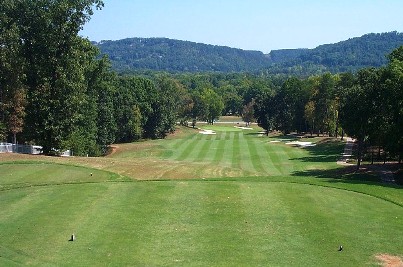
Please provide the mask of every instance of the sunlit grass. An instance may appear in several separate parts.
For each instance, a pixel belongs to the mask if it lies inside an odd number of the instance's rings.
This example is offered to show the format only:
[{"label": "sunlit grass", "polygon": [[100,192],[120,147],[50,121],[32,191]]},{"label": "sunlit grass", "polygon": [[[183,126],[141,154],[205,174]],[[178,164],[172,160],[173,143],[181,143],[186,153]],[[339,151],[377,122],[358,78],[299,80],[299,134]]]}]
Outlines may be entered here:
[{"label": "sunlit grass", "polygon": [[[232,127],[213,126],[216,135],[202,135],[196,130],[185,128],[167,139],[128,144],[119,144],[114,154],[104,158],[64,158],[0,155],[0,240],[0,265],[9,266],[29,265],[38,266],[70,265],[77,266],[179,266],[360,266],[376,264],[375,254],[385,253],[400,256],[403,246],[403,195],[401,187],[386,185],[368,180],[365,174],[346,173],[335,163],[343,148],[342,142],[324,138],[313,138],[308,140],[317,143],[314,147],[302,148],[284,144],[291,138],[278,136],[270,138],[259,134],[259,129],[243,130]],[[76,233],[77,241],[68,241],[72,233]],[[337,252],[339,245],[345,246],[343,252]]]}]

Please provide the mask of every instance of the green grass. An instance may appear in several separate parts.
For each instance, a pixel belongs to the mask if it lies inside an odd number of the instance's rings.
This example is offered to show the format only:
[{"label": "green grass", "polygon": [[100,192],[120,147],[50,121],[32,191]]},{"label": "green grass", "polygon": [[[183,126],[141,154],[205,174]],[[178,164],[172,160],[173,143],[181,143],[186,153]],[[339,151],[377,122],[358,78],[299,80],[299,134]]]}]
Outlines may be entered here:
[{"label": "green grass", "polygon": [[[235,131],[231,128],[215,128],[217,135],[205,136],[194,131],[166,140],[149,141],[137,144],[122,145],[119,151],[110,158],[98,159],[66,159],[40,158],[35,162],[28,160],[1,161],[0,166],[0,266],[110,266],[352,266],[377,265],[375,255],[385,253],[402,257],[403,241],[403,196],[402,187],[380,184],[364,174],[344,173],[334,164],[343,147],[343,143],[315,138],[318,146],[302,149],[268,141],[276,139],[260,136],[249,130]],[[136,171],[149,176],[149,181],[133,181]],[[122,168],[130,177],[103,170],[118,170]],[[72,233],[76,233],[77,241],[68,241]],[[341,243],[345,247],[343,252],[336,251]],[[181,177],[177,180],[167,179],[170,175]]]}]

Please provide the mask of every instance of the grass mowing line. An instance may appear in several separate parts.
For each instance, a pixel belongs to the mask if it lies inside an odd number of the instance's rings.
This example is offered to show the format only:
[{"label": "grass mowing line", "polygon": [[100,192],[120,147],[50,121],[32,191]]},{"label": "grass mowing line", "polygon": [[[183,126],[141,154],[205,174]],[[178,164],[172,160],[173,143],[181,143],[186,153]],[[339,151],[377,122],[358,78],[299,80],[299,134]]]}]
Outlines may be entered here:
[{"label": "grass mowing line", "polygon": [[[292,205],[287,205],[279,194],[278,189],[282,188],[278,186],[263,187],[254,185],[256,186],[250,186],[249,190],[244,197],[249,205],[258,205],[257,210],[261,209],[265,209],[264,214],[254,210],[250,216],[253,220],[254,225],[259,225],[259,221],[265,222],[265,227],[260,229],[254,226],[255,230],[261,238],[258,238],[255,245],[263,248],[264,255],[269,255],[268,259],[262,258],[261,260],[269,265],[274,263],[279,264],[275,259],[280,259],[280,262],[287,262],[289,266],[298,265],[298,260],[303,257],[304,251],[300,245],[304,243],[308,248],[309,238],[305,238],[300,228],[295,226],[292,217],[293,214]],[[294,251],[294,257],[289,257],[287,251]],[[281,226],[277,223],[281,221]],[[264,256],[258,254],[257,256]]]},{"label": "grass mowing line", "polygon": [[[241,169],[250,173],[256,174],[258,171],[257,172],[257,168],[255,168],[256,163],[252,160],[252,156],[255,160],[256,157],[257,159],[256,154],[251,154],[251,151],[249,147],[250,139],[251,137],[248,135],[246,135],[242,132],[239,137],[240,149],[240,154],[241,162],[240,160],[241,168]],[[262,175],[265,173],[259,173],[258,174]]]},{"label": "grass mowing line", "polygon": [[[173,149],[173,153],[169,155],[166,159],[175,160],[177,160],[183,152],[186,151],[186,147],[196,138],[196,135],[190,135],[186,137],[188,138],[182,139],[178,139],[176,144],[175,144]],[[169,142],[168,144],[168,150],[169,148]]]},{"label": "grass mowing line", "polygon": [[[306,253],[304,263],[309,263],[309,257],[315,257],[315,249],[304,249],[305,240],[301,239],[299,232],[292,229],[300,226],[299,221],[289,217],[287,212],[282,212],[284,203],[280,200],[277,204],[272,192],[287,190],[284,197],[295,191],[285,186],[276,186],[260,184],[238,183],[222,183],[212,187],[211,184],[201,182],[197,185],[192,185],[187,182],[157,183],[153,186],[130,186],[130,190],[122,185],[123,193],[119,194],[119,185],[107,193],[97,192],[105,197],[87,217],[92,221],[88,223],[74,217],[80,209],[68,208],[68,212],[73,211],[73,222],[77,221],[83,227],[79,230],[77,243],[65,242],[69,247],[57,255],[53,263],[62,262],[59,260],[68,259],[67,263],[79,264],[79,260],[98,262],[111,265],[136,265],[158,265],[162,262],[187,265],[193,261],[196,265],[223,264],[225,259],[232,265],[246,265],[251,263],[269,265],[271,258],[272,264],[286,263],[289,257],[298,263],[300,254]],[[295,198],[313,190],[295,187],[301,194],[296,193]],[[73,196],[75,190],[72,190],[58,202],[62,203]],[[324,253],[340,255],[331,248]],[[213,214],[214,209],[219,208],[222,213]],[[59,229],[57,223],[51,223],[52,228]],[[287,208],[295,209],[293,201]],[[43,215],[55,215],[54,210]],[[81,197],[76,203],[85,203]],[[203,237],[204,232],[209,232],[207,238]],[[171,262],[175,260],[184,260],[184,262]],[[288,250],[281,247],[290,245]],[[71,257],[70,253],[80,257]],[[211,240],[218,241],[211,245]],[[245,225],[245,218],[248,222],[248,226]],[[245,198],[251,202],[243,202]],[[91,190],[85,190],[83,195]],[[245,197],[238,198],[243,193]],[[311,201],[306,204],[316,204]],[[309,205],[302,212],[308,210]],[[10,231],[17,231],[11,227]],[[325,245],[332,245],[330,241]],[[364,227],[357,230],[368,229]],[[230,216],[240,215],[235,218]],[[107,253],[112,253],[110,258]],[[237,208],[241,210],[231,211]],[[308,234],[306,238],[311,238]]]},{"label": "grass mowing line", "polygon": [[[250,255],[252,255],[253,247],[248,241],[250,240],[248,235],[243,233],[248,233],[248,226],[244,222],[248,220],[245,211],[248,207],[242,206],[240,185],[223,183],[215,186],[214,190],[207,184],[203,187],[203,191],[200,197],[204,199],[202,208],[200,212],[204,221],[208,221],[210,226],[204,229],[201,236],[201,241],[204,246],[202,249],[204,257],[209,259],[209,264],[218,266],[233,265],[243,265],[251,260]],[[231,259],[226,259],[225,255],[236,255],[243,254],[242,259],[233,259],[236,257],[231,257]],[[223,240],[231,240],[231,242],[223,243]],[[237,222],[235,227],[234,222]]]},{"label": "grass mowing line", "polygon": [[233,133],[235,132],[231,131],[226,131],[228,132],[224,132],[226,133],[225,138],[225,140],[230,141],[228,140],[232,140],[231,137],[233,137]]},{"label": "grass mowing line", "polygon": [[[93,182],[89,181],[83,182],[71,182],[59,183],[37,184],[26,184],[16,187],[8,188],[4,188],[0,189],[0,192],[4,191],[24,189],[26,188],[43,187],[63,186],[82,185],[111,184],[134,183],[145,183],[152,182],[150,183],[158,182],[156,183],[167,182],[197,182],[220,182],[256,182],[260,183],[263,180],[253,180],[257,178],[255,175],[254,177],[246,178],[246,180],[241,180],[237,177],[227,178],[225,179],[221,178],[193,179],[177,179],[173,180],[169,179],[160,179],[138,180],[130,180],[102,181],[97,181]],[[403,208],[403,202],[398,202],[390,198],[373,194],[374,193],[363,192],[362,190],[349,188],[341,187],[336,184],[331,184],[332,181],[321,181],[315,182],[300,180],[286,181],[272,180],[276,176],[271,176],[269,177],[259,177],[265,179],[263,183],[274,183],[295,184],[302,185],[315,186],[335,189],[352,192],[369,196],[397,205]],[[374,182],[370,184],[377,186],[382,186],[382,184]],[[398,190],[403,189],[402,187],[397,186],[393,187]],[[330,184],[324,184],[324,182],[325,182]],[[9,185],[15,185],[13,184],[6,184]]]},{"label": "grass mowing line", "polygon": [[288,150],[291,149],[286,147],[282,144],[273,144],[275,145],[277,149],[275,149],[273,154],[274,156],[277,160],[275,164],[276,168],[281,170],[281,172],[283,175],[288,174],[292,172],[289,168],[293,168],[292,163],[293,162],[290,162],[289,154]]},{"label": "grass mowing line", "polygon": [[286,162],[288,173],[292,173],[296,171],[301,169],[301,165],[297,164],[293,164],[290,160],[300,158],[301,154],[303,156],[305,155],[303,150],[301,148],[295,147],[286,147],[288,146],[284,144],[280,144],[279,147],[281,148],[282,154],[283,154],[287,156],[287,160],[282,162]]},{"label": "grass mowing line", "polygon": [[173,139],[174,143],[172,146],[172,147],[174,150],[178,150],[185,142],[190,140],[197,134],[195,133],[187,135],[185,138],[183,138]]},{"label": "grass mowing line", "polygon": [[[28,167],[36,164],[41,166],[46,165],[53,165],[63,167],[76,167],[90,170],[87,172],[96,171],[101,171],[96,169],[92,169],[84,166],[78,166],[70,164],[65,164],[45,162],[29,162],[25,161],[23,162],[18,162],[4,163],[0,164],[0,166],[26,165]],[[3,191],[12,189],[16,189],[28,187],[35,186],[32,179],[27,183],[20,183],[6,184],[0,185],[0,190]],[[133,180],[124,176],[120,175],[120,176],[112,172],[102,170],[101,172],[112,174],[110,177],[114,180],[103,180],[99,183],[107,182],[108,183],[119,182],[117,183],[126,182],[132,182]],[[236,178],[217,178],[221,181],[242,181],[242,179]],[[402,202],[397,201],[392,201],[387,197],[378,197],[381,199],[403,206]],[[263,177],[264,181],[270,182],[277,177]],[[305,182],[305,178],[303,183],[314,185],[322,182],[320,180],[316,180],[319,181],[315,183],[309,182]],[[364,192],[360,189],[351,190],[343,188],[344,190],[358,192]],[[326,185],[327,187],[342,188],[335,184],[333,185]],[[257,177],[252,177],[247,179],[249,183]],[[83,184],[98,183],[98,182],[88,182],[84,181]],[[374,182],[369,184],[379,186],[379,183]],[[64,185],[64,183],[57,182],[52,184]],[[294,176],[289,180],[298,181],[302,180],[296,180]],[[339,182],[336,180],[330,180],[329,183]],[[369,195],[376,196],[378,194],[366,193]],[[117,177],[124,178],[119,180],[112,177]],[[158,179],[163,181],[167,181],[170,179]],[[395,190],[403,189],[397,186]],[[42,183],[41,186],[46,186],[46,183]],[[209,178],[208,181],[213,181],[214,179]],[[72,181],[67,184],[74,184]],[[148,181],[152,181],[154,179],[148,179]],[[201,166],[200,169],[204,168],[204,166]],[[74,182],[78,184],[81,182]],[[138,182],[136,179],[134,182]]]},{"label": "grass mowing line", "polygon": [[[88,263],[84,265],[91,264],[90,261],[103,262],[107,265],[140,265],[141,261],[136,264],[127,262],[128,260],[143,259],[146,254],[142,249],[149,249],[146,245],[149,238],[145,230],[148,224],[154,227],[153,218],[160,216],[158,208],[164,208],[164,203],[159,195],[155,194],[155,189],[147,188],[145,191],[143,187],[140,188],[116,186],[114,191],[108,191],[99,204],[99,209],[94,209],[92,216],[88,216],[99,222],[94,228],[92,223],[85,223],[81,229],[82,235],[88,235],[89,242],[83,245],[84,249],[91,246],[92,250],[84,250]],[[83,265],[78,259],[74,265]],[[157,200],[159,205],[153,205]],[[143,201],[148,200],[147,206]],[[102,215],[108,213],[107,217]],[[144,255],[137,254],[143,252]],[[145,205],[149,208],[144,209]]]},{"label": "grass mowing line", "polygon": [[264,143],[261,145],[265,147],[267,157],[266,162],[270,171],[272,172],[272,175],[280,175],[284,174],[284,172],[280,166],[279,161],[279,157],[276,150],[273,149],[273,144]]},{"label": "grass mowing line", "polygon": [[187,159],[194,148],[200,141],[200,139],[199,141],[200,136],[195,134],[192,139],[186,140],[184,143],[183,148],[179,155],[176,159],[178,161],[183,161]]},{"label": "grass mowing line", "polygon": [[247,147],[249,152],[248,158],[249,158],[255,171],[262,174],[266,173],[261,161],[261,158],[256,147],[256,139],[252,138],[250,138],[249,136],[245,138],[246,140]]},{"label": "grass mowing line", "polygon": [[[10,249],[0,245],[0,255],[1,255],[0,259],[0,263],[4,263],[5,264],[4,266],[12,267],[15,266],[23,266],[25,261],[27,263],[30,259],[30,257],[21,251],[15,250]],[[23,258],[18,261],[13,259],[14,258]]]},{"label": "grass mowing line", "polygon": [[208,148],[211,144],[211,138],[213,138],[209,135],[204,135],[200,134],[201,138],[197,143],[195,143],[187,157],[184,159],[182,160],[186,161],[199,162],[198,159],[199,155],[200,157],[204,157],[206,155],[203,153],[207,153],[209,151],[204,151],[203,148]]},{"label": "grass mowing line", "polygon": [[[163,208],[159,213],[159,219],[154,222],[154,228],[150,228],[149,232],[153,234],[149,242],[150,247],[155,250],[150,254],[150,260],[157,254],[168,259],[165,264],[172,264],[177,265],[178,263],[190,265],[198,261],[198,253],[204,249],[200,241],[203,236],[201,231],[203,228],[199,223],[204,212],[201,204],[198,200],[201,196],[200,188],[205,186],[200,186],[192,187],[191,191],[187,182],[180,182],[172,185],[167,192],[166,196],[162,198],[167,207],[175,207],[175,213],[172,213],[169,208]],[[165,238],[161,240],[160,235],[154,235],[159,230]],[[176,240],[174,248],[172,248],[171,240]],[[183,203],[192,203],[192,205],[183,205]]]},{"label": "grass mowing line", "polygon": [[[27,184],[22,186],[16,187],[0,190],[1,191],[5,191],[21,189],[29,188],[42,187],[55,187],[62,186],[85,185],[110,184],[135,183],[156,183],[173,182],[177,183],[186,182],[201,182],[205,183],[209,182],[218,183],[231,182],[236,183],[253,182],[262,183],[262,181],[238,180],[236,176],[232,179],[211,178],[207,179],[183,179],[179,180],[161,179],[139,180],[117,181],[107,181],[89,182],[91,181],[83,182],[72,182],[58,183],[36,184]],[[403,207],[403,204],[397,202],[384,197],[378,196],[368,193],[357,190],[339,187],[335,185],[329,184],[330,185],[314,183],[307,181],[273,181],[267,180],[263,183],[275,183],[294,184],[301,185],[316,186],[335,189],[352,192],[374,197],[397,205]]]},{"label": "grass mowing line", "polygon": [[239,135],[241,134],[238,132],[234,132],[233,135],[233,139],[232,146],[233,150],[232,157],[232,167],[237,169],[241,169],[241,156],[240,139]]},{"label": "grass mowing line", "polygon": [[212,162],[218,164],[219,164],[222,162],[224,155],[225,149],[226,151],[226,146],[228,142],[226,138],[227,135],[229,135],[229,132],[225,132],[225,133],[220,134],[220,137],[224,136],[225,137],[221,139],[221,138],[217,141],[218,145],[215,147],[216,153],[215,151],[214,157],[210,157],[213,159]]},{"label": "grass mowing line", "polygon": [[[201,147],[197,146],[195,147],[198,148],[197,155],[194,159],[193,161],[196,162],[200,162],[204,161],[205,158],[208,153],[210,155],[217,151],[215,150],[210,150],[210,148],[213,143],[215,139],[218,135],[221,135],[221,133],[216,133],[218,134],[214,136],[214,138],[211,136],[209,136],[203,141],[204,143]],[[213,157],[208,157],[211,158]]]}]

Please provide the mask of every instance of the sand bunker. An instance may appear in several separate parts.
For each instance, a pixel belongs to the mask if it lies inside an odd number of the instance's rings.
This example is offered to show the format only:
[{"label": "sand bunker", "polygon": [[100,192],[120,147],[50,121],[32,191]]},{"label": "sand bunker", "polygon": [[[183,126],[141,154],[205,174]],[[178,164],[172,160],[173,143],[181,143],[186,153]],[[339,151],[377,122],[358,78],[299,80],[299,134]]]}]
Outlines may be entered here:
[{"label": "sand bunker", "polygon": [[399,257],[386,254],[378,254],[380,255],[376,255],[376,259],[381,262],[381,265],[387,267],[401,267],[403,266],[403,262],[401,258]]},{"label": "sand bunker", "polygon": [[203,130],[198,132],[201,134],[208,135],[214,135],[217,133],[212,130]]},{"label": "sand bunker", "polygon": [[244,130],[253,130],[253,128],[247,127],[237,126],[233,126],[236,128]]},{"label": "sand bunker", "polygon": [[316,146],[316,144],[314,144],[311,142],[307,142],[295,141],[291,141],[293,142],[288,142],[285,144],[289,145],[293,145],[303,147],[309,147]]}]

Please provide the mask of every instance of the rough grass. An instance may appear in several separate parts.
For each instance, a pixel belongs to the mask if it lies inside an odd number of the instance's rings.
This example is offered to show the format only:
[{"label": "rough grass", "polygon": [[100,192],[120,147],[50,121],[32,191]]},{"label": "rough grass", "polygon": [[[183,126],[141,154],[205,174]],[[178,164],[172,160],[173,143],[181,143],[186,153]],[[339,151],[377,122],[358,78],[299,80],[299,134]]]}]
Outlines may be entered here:
[{"label": "rough grass", "polygon": [[[139,143],[119,145],[115,153],[105,158],[55,158],[0,154],[0,241],[0,265],[9,266],[31,265],[38,266],[70,265],[77,266],[179,266],[364,266],[377,264],[377,255],[384,254],[401,256],[403,245],[403,195],[401,187],[379,183],[365,173],[352,173],[334,164],[343,149],[343,143],[329,139],[319,138],[309,139],[317,143],[316,147],[300,148],[269,141],[287,138],[281,137],[266,138],[257,134],[258,130],[237,130],[220,126],[214,129],[218,133],[213,136],[200,135],[198,131],[186,128],[165,140],[147,141]],[[76,233],[77,241],[68,241],[72,233]],[[339,244],[344,246],[343,252],[337,252]]]},{"label": "rough grass", "polygon": [[[297,171],[306,170],[321,170],[337,167],[336,162],[333,158],[320,157],[308,149],[291,148],[283,143],[269,143],[273,139],[257,135],[260,129],[250,130],[243,130],[232,127],[219,126],[208,126],[216,131],[216,135],[201,135],[198,130],[187,128],[180,128],[180,132],[166,140],[158,140],[127,144],[118,144],[114,154],[104,158],[61,158],[33,157],[38,160],[75,164],[111,171],[135,179],[149,180],[162,179],[189,179],[225,177],[266,176],[289,175]],[[1,160],[33,160],[28,156],[0,155]],[[342,149],[343,144],[339,142],[334,144],[335,149]]]}]

